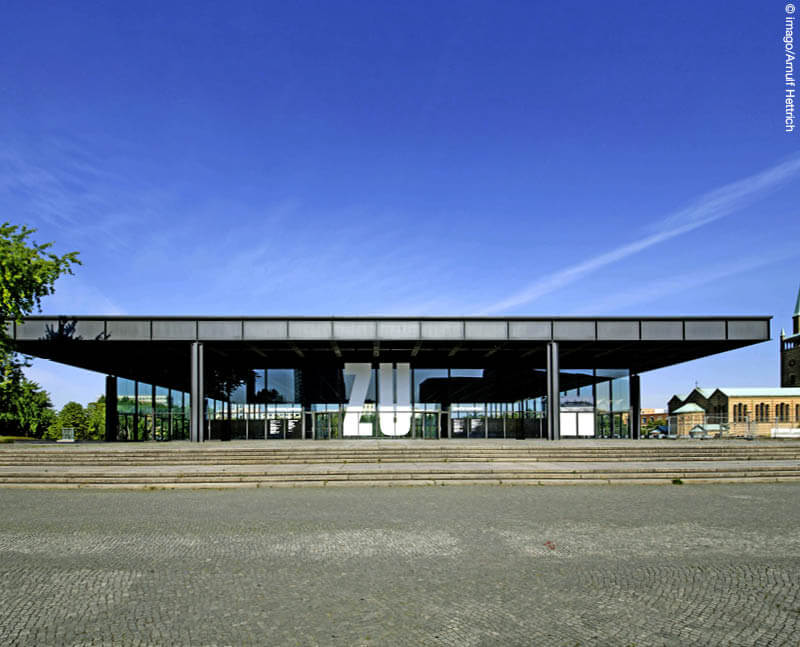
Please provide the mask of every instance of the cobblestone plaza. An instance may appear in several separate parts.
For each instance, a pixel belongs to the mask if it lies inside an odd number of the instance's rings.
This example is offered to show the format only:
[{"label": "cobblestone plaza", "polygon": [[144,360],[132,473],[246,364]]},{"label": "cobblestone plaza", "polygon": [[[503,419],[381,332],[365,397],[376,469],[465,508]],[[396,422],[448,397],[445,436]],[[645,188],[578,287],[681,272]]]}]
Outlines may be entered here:
[{"label": "cobblestone plaza", "polygon": [[648,487],[607,486],[290,489],[215,491],[54,491],[0,490],[0,643],[7,645],[97,644],[174,645],[744,645],[797,645],[800,634],[800,484]]}]

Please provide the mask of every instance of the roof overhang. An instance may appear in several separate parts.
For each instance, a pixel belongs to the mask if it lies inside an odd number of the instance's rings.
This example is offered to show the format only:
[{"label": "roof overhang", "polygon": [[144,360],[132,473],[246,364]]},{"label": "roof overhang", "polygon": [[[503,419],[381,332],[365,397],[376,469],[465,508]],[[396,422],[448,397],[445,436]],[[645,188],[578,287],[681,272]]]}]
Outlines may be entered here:
[{"label": "roof overhang", "polygon": [[545,366],[547,342],[558,341],[561,369],[624,368],[639,373],[770,340],[770,316],[684,317],[546,318],[514,317],[209,317],[32,316],[19,323],[7,322],[7,332],[21,353],[99,372],[177,386],[184,385],[188,376],[190,342],[200,341],[205,343],[207,362],[245,366],[295,366],[305,363],[378,362],[401,361],[428,367]]}]

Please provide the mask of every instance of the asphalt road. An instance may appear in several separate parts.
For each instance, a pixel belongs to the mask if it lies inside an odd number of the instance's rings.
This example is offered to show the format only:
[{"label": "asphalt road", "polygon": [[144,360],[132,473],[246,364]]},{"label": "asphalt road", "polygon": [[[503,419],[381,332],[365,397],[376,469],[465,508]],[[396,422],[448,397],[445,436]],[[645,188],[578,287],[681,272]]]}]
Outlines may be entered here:
[{"label": "asphalt road", "polygon": [[0,491],[0,644],[7,645],[564,645],[798,645],[800,641],[800,484],[663,486],[604,486],[291,489],[213,491]]}]

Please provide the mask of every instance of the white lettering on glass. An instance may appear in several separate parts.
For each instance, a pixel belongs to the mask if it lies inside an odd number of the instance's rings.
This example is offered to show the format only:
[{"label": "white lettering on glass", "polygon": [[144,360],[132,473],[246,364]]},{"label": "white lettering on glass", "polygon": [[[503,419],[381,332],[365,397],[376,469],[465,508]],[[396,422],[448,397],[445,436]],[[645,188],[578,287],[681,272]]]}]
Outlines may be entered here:
[{"label": "white lettering on glass", "polygon": [[[377,410],[381,433],[385,436],[405,436],[410,434],[412,415],[411,406],[410,363],[397,363],[396,368],[390,363],[380,363],[378,369],[378,405]],[[345,407],[343,430],[343,436],[372,436],[372,423],[361,423],[362,416],[372,371],[370,363],[346,363],[344,369],[346,375],[352,375],[354,378],[348,403]]]}]

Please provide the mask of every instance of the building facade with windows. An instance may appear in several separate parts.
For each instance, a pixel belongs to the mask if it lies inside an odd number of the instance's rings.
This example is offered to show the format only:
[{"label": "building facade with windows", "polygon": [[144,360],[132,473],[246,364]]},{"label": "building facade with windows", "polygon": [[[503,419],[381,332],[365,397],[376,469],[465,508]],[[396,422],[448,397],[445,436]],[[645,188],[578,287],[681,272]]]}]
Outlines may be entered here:
[{"label": "building facade with windows", "polygon": [[726,435],[773,437],[800,435],[800,387],[790,388],[733,388],[721,387],[712,390],[697,388],[683,398],[674,395],[669,401],[670,428],[679,436],[689,436],[693,430],[699,432],[719,433]]},{"label": "building facade with windows", "polygon": [[781,374],[781,387],[800,387],[800,291],[799,289],[792,319],[792,333],[787,336],[782,329],[780,340]]},{"label": "building facade with windows", "polygon": [[640,412],[640,424],[643,428],[648,425],[661,424],[665,424],[668,413],[666,408],[642,408]]},{"label": "building facade with windows", "polygon": [[387,438],[638,438],[641,417],[639,375],[647,371],[769,340],[770,317],[531,318],[271,317],[37,317],[6,325],[19,352],[106,374],[107,440],[159,440]]},{"label": "building facade with windows", "polygon": [[685,436],[696,434],[774,437],[800,437],[800,294],[799,290],[792,318],[792,335],[787,335],[782,329],[780,339],[781,388],[758,387],[738,388],[734,387],[706,388],[697,387],[688,393],[675,395],[668,401],[669,427],[672,435]]}]

